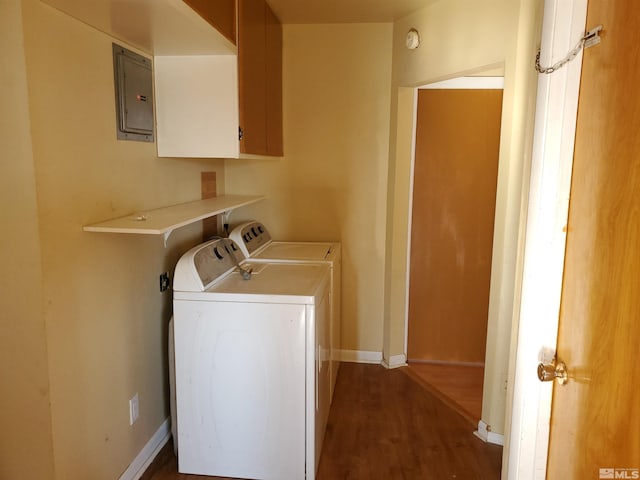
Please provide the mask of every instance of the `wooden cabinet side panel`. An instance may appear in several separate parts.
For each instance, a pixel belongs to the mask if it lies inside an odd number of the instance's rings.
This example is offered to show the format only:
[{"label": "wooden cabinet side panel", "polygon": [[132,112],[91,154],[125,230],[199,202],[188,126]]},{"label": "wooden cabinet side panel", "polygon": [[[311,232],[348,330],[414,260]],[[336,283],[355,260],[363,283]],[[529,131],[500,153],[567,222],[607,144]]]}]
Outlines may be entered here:
[{"label": "wooden cabinet side panel", "polygon": [[266,135],[266,51],[265,40],[266,36],[265,15],[266,3],[262,0],[238,0],[238,7],[239,24],[238,29],[238,45],[240,126],[243,130],[244,134],[240,144],[240,151],[244,153],[267,154]]},{"label": "wooden cabinet side panel", "polygon": [[282,25],[271,9],[267,5],[266,12],[266,64],[267,68],[266,77],[266,109],[267,117],[266,122],[267,134],[267,151],[268,155],[279,156],[283,156],[283,113],[282,106],[283,102],[282,85],[283,78],[282,73],[283,64],[282,59],[283,42]]},{"label": "wooden cabinet side panel", "polygon": [[235,45],[236,43],[236,15],[235,0],[218,0],[214,1],[206,0],[182,0]]}]

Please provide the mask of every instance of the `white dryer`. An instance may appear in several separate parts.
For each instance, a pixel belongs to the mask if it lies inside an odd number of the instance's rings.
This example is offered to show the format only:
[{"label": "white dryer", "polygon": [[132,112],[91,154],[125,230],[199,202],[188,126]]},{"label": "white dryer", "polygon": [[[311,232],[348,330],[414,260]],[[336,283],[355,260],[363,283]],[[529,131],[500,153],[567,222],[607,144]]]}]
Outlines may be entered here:
[{"label": "white dryer", "polygon": [[[254,262],[242,260],[239,268],[233,254],[236,245],[228,239],[218,239],[195,247],[182,256],[176,267],[174,279],[174,335],[178,446],[178,470],[184,473],[240,478],[291,480],[315,479],[330,403],[325,400],[330,381],[328,364],[319,354],[328,342],[329,295],[330,269],[327,264]],[[241,270],[253,270],[249,280]]]},{"label": "white dryer", "polygon": [[337,242],[306,242],[274,241],[264,224],[257,221],[249,221],[235,227],[228,236],[240,247],[245,257],[255,261],[278,262],[298,262],[325,263],[329,265],[331,274],[331,283],[330,287],[331,297],[331,311],[329,324],[330,350],[324,353],[330,357],[330,366],[331,386],[329,394],[332,399],[340,363],[339,358],[341,346],[341,244]]}]

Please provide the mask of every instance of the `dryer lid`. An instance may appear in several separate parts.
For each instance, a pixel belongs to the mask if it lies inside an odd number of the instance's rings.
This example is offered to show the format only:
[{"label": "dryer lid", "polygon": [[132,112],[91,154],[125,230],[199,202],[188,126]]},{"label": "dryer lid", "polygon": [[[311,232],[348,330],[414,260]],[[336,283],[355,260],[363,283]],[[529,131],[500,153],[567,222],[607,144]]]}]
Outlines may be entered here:
[{"label": "dryer lid", "polygon": [[285,260],[314,261],[322,261],[330,259],[332,253],[335,247],[333,243],[305,242],[272,242],[252,256],[253,258],[260,259]]}]

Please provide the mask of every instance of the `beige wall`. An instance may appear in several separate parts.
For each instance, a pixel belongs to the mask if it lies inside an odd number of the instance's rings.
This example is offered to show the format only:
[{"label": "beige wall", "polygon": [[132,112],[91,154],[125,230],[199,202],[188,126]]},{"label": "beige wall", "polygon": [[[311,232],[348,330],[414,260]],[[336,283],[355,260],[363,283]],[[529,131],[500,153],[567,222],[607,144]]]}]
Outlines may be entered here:
[{"label": "beige wall", "polygon": [[[390,147],[386,272],[385,281],[385,359],[404,354],[407,285],[406,281],[407,239],[409,211],[413,101],[413,87],[444,79],[473,74],[501,66],[504,70],[505,80],[494,241],[482,420],[496,433],[503,433],[509,353],[513,319],[513,299],[517,292],[518,273],[516,267],[518,255],[523,177],[528,169],[528,156],[524,154],[526,141],[531,132],[530,122],[533,114],[533,105],[530,101],[535,91],[535,72],[530,67],[535,39],[531,26],[536,24],[535,0],[485,0],[477,2],[453,0],[434,4],[396,22],[394,28],[393,78],[392,93],[392,135]],[[409,51],[404,46],[404,35],[412,26],[422,33],[422,45],[417,50]]]},{"label": "beige wall", "polygon": [[[386,358],[404,353],[406,253],[413,89],[418,84],[503,65],[505,73],[505,108],[496,232],[488,347],[496,356],[488,361],[489,386],[482,417],[499,433],[501,429],[514,284],[520,199],[531,96],[530,55],[536,0],[467,2],[462,0],[441,1],[392,25],[287,25],[284,29],[284,90],[285,158],[224,161],[157,159],[154,144],[116,141],[111,52],[112,39],[34,0],[0,0],[1,99],[7,114],[2,119],[3,162],[0,167],[3,231],[1,260],[5,269],[0,292],[4,307],[0,348],[3,387],[0,406],[6,431],[0,449],[0,478],[114,479],[123,472],[168,415],[165,342],[171,295],[158,293],[157,278],[160,272],[172,270],[179,255],[199,238],[197,225],[174,233],[165,250],[159,237],[83,233],[82,225],[149,208],[196,199],[200,195],[199,171],[218,171],[218,193],[264,193],[270,200],[233,212],[232,223],[253,217],[263,220],[278,238],[305,240],[340,240],[343,244],[343,349],[385,352]],[[424,45],[412,53],[404,49],[404,34],[411,25],[423,32]],[[141,417],[133,427],[128,426],[128,399],[139,393]],[[23,7],[25,47],[21,49],[20,3]]]},{"label": "beige wall", "polygon": [[0,260],[2,271],[0,278],[0,302],[2,309],[0,316],[0,422],[3,431],[0,437],[0,479],[34,478],[46,480],[53,478],[53,451],[45,323],[41,303],[42,284],[33,157],[31,147],[21,11],[19,0],[0,0],[0,103],[2,110],[0,117],[0,142],[2,149],[0,164],[0,221],[2,225]]},{"label": "beige wall", "polygon": [[235,193],[257,192],[268,196],[268,201],[238,211],[231,216],[232,224],[251,217],[263,221],[276,239],[309,240],[340,240],[343,248],[343,308],[343,349],[382,352],[383,294],[387,171],[391,69],[391,24],[284,25],[284,131],[285,157],[280,159],[227,160],[225,165],[226,189]]},{"label": "beige wall", "polygon": [[[222,161],[157,159],[154,143],[116,141],[111,38],[35,0],[23,0],[26,63],[35,172],[29,172],[29,153],[24,153],[23,174],[28,200],[33,202],[37,193],[37,210],[27,202],[10,202],[26,209],[24,216],[30,221],[19,239],[27,244],[40,232],[40,266],[36,262],[28,279],[36,293],[29,308],[42,307],[45,325],[35,326],[33,380],[41,385],[42,396],[51,402],[50,411],[56,479],[114,479],[120,476],[168,416],[168,391],[166,352],[166,328],[171,310],[171,294],[158,292],[158,274],[172,270],[179,255],[189,246],[199,241],[199,225],[175,232],[165,250],[161,237],[83,233],[82,225],[123,215],[139,210],[197,199],[200,195],[200,170],[217,170],[222,173]],[[135,426],[129,426],[128,400],[138,392],[141,416]],[[50,398],[46,388],[46,363],[41,357],[48,353]],[[24,138],[30,132],[23,118],[20,131]],[[223,192],[223,174],[217,191]],[[37,244],[28,251],[38,254]],[[33,413],[24,409],[23,418]],[[37,281],[40,267],[42,282]]]}]

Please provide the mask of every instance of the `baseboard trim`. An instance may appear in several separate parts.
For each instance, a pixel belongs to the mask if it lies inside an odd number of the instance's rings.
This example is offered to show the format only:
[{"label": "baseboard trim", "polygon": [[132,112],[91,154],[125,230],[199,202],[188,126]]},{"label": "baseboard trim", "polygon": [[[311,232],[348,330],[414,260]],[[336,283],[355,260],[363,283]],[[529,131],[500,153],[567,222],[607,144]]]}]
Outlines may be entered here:
[{"label": "baseboard trim", "polygon": [[118,480],[137,480],[141,477],[160,451],[168,441],[171,435],[170,426],[170,418],[167,418],[155,433]]},{"label": "baseboard trim", "polygon": [[481,367],[485,366],[484,362],[472,362],[452,361],[432,360],[410,359],[408,361],[409,363],[420,364],[448,365],[458,366]]},{"label": "baseboard trim", "polygon": [[504,446],[504,435],[491,432],[490,426],[481,420],[478,423],[478,429],[474,433],[476,436],[487,443],[495,444],[497,445]]},{"label": "baseboard trim", "polygon": [[406,357],[404,354],[392,356],[387,360],[383,358],[382,365],[388,369],[392,369],[400,367],[407,366]]},{"label": "baseboard trim", "polygon": [[360,363],[381,364],[383,359],[382,352],[369,351],[347,350],[341,350],[339,358],[343,362]]}]

